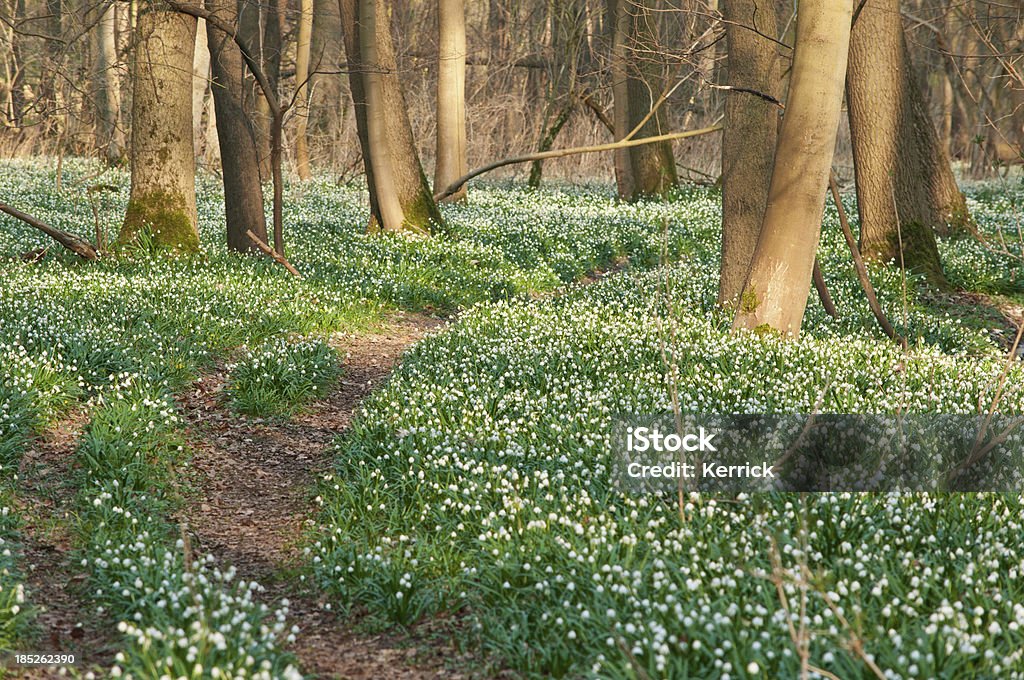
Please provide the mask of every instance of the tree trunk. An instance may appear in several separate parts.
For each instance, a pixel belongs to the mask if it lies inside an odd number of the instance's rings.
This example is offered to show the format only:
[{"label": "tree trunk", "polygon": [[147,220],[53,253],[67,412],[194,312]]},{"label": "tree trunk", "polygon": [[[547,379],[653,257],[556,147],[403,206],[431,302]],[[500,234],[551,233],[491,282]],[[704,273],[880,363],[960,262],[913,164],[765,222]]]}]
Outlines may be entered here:
[{"label": "tree trunk", "polygon": [[[610,65],[612,81],[611,85],[613,101],[613,138],[617,141],[625,138],[630,131],[628,106],[622,104],[628,101],[628,64],[629,60],[627,38],[629,31],[629,16],[625,6],[626,0],[608,0],[608,20],[611,46]],[[634,184],[629,149],[623,148],[614,151],[614,167],[618,197],[626,199],[634,195]]]},{"label": "tree trunk", "polygon": [[933,230],[952,224],[961,225],[967,214],[963,196],[956,187],[947,153],[941,146],[910,62],[900,17],[898,0],[868,0],[860,14],[851,36],[847,84],[847,96],[860,219],[860,249],[865,257],[887,262],[894,259],[908,268],[922,273],[938,285],[946,286]]},{"label": "tree trunk", "polygon": [[404,227],[405,217],[395,184],[387,133],[386,113],[381,73],[383,69],[378,52],[379,39],[383,29],[377,29],[378,20],[382,19],[381,4],[375,0],[359,0],[359,31],[361,50],[361,60],[364,66],[363,83],[367,113],[367,136],[378,204],[380,224],[385,231],[401,231]]},{"label": "tree trunk", "polygon": [[151,5],[140,9],[137,24],[132,115],[132,141],[130,149],[131,191],[118,243],[125,244],[134,240],[142,229],[149,230],[154,244],[181,251],[195,251],[199,246],[197,224],[191,107],[192,63],[196,26],[196,18]]},{"label": "tree trunk", "polygon": [[[15,127],[21,127],[24,123],[24,115],[26,111],[26,105],[24,89],[26,63],[23,43],[25,39],[12,27],[7,27],[10,46],[10,53],[13,71],[11,75],[9,85],[10,89],[9,116]],[[25,0],[14,0],[14,24],[20,27],[25,18]]]},{"label": "tree trunk", "polygon": [[[433,225],[442,225],[443,221],[435,203],[418,157],[407,109],[398,77],[396,59],[390,31],[390,2],[369,2],[353,0],[338,0],[350,73],[350,88],[355,106],[357,127],[371,198],[371,212],[376,223],[388,230],[406,229],[414,231],[429,232]],[[377,165],[390,170],[390,182],[401,206],[405,221],[397,225],[384,219],[381,201],[387,195],[376,176]],[[370,137],[370,119],[375,116],[384,125],[383,144],[372,143]],[[374,44],[368,47],[365,43],[369,35],[359,23],[365,23],[365,12],[376,10],[372,19]],[[367,75],[380,87],[380,96],[371,104],[367,90]],[[367,60],[366,49],[372,51],[373,61]],[[387,162],[375,157],[382,154],[387,158]]]},{"label": "tree trunk", "polygon": [[[244,107],[244,62],[240,51],[232,37],[207,22],[208,42],[211,54],[212,89],[222,167],[228,249],[237,252],[256,252],[260,249],[246,233],[250,230],[263,241],[268,241],[256,141],[250,118]],[[207,8],[227,26],[235,26],[238,16],[236,0],[206,0]]]},{"label": "tree trunk", "polygon": [[[734,304],[742,291],[758,239],[767,201],[777,137],[779,108],[772,103],[746,92],[726,91],[725,122],[722,146],[722,208],[723,216],[719,304]],[[778,31],[773,0],[726,0],[721,4],[725,21],[728,59],[728,84],[733,87],[748,88],[780,99],[781,69],[774,42],[763,36],[775,36]]]},{"label": "tree trunk", "polygon": [[296,90],[295,99],[297,103],[296,114],[297,121],[295,143],[296,170],[300,180],[307,180],[311,178],[307,133],[309,110],[309,95],[310,61],[313,18],[313,0],[300,0],[300,13],[296,51]]},{"label": "tree trunk", "polygon": [[825,195],[839,125],[849,44],[853,0],[800,0],[796,34],[796,44],[786,113],[780,130],[764,219],[748,275],[733,324],[734,328],[777,331],[788,334],[798,335],[807,302],[823,212]]},{"label": "tree trunk", "polygon": [[208,47],[208,42],[206,26],[204,20],[198,18],[192,70],[193,70],[192,93],[192,116],[194,147],[194,152],[197,157],[201,155],[205,139],[205,132],[202,126],[202,117],[206,95],[210,80],[210,51]]},{"label": "tree trunk", "polygon": [[370,200],[371,219],[379,219],[376,184],[373,173],[368,135],[367,108],[363,74],[365,67],[362,57],[359,24],[358,0],[338,0],[340,17],[346,56],[346,71],[348,72],[350,93],[352,98],[357,131]]},{"label": "tree trunk", "polygon": [[[276,0],[270,0],[269,5],[255,0],[240,0],[238,12],[237,32],[248,54],[253,55],[270,82],[272,88],[277,88],[279,68],[275,67],[275,52],[273,44],[268,45],[268,38],[273,38],[274,32],[271,25],[276,16],[275,4]],[[271,162],[271,124],[269,106],[261,89],[253,78],[247,76],[245,90],[245,109],[249,115],[257,146],[261,182],[269,181],[273,173]]]},{"label": "tree trunk", "polygon": [[[664,66],[657,57],[665,48],[659,42],[656,31],[659,15],[651,10],[651,0],[613,0],[614,21],[613,54],[613,77],[617,81],[613,86],[615,120],[622,122],[623,137],[637,127],[651,111],[663,90],[665,82]],[[671,144],[653,144],[626,149],[630,177],[617,182],[621,187],[627,185],[630,191],[619,196],[631,200],[646,196],[664,195],[677,184],[678,179]],[[633,138],[657,136],[666,132],[664,111],[659,108],[640,128]],[[619,158],[616,165],[625,165],[625,158]]]},{"label": "tree trunk", "polygon": [[[440,0],[438,5],[439,57],[437,91],[437,128],[434,188],[443,188],[468,171],[466,144],[465,80],[466,76],[466,37],[464,0]],[[460,201],[465,199],[467,191],[464,187],[449,200]]]},{"label": "tree trunk", "polygon": [[112,164],[120,163],[125,153],[125,138],[120,122],[121,99],[118,75],[116,71],[117,55],[115,37],[116,4],[100,8],[101,13],[96,26],[97,45],[96,56],[96,104],[97,132],[96,147],[102,149],[105,159]]}]

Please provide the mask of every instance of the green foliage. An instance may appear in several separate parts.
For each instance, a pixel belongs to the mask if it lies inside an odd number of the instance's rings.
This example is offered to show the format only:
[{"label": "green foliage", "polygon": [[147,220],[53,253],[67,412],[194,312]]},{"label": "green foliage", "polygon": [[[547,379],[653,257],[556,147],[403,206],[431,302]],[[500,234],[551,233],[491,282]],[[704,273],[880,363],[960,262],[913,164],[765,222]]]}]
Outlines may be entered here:
[{"label": "green foliage", "polygon": [[272,612],[257,600],[258,584],[236,580],[234,568],[220,569],[211,556],[191,556],[169,521],[168,510],[180,501],[180,471],[185,462],[185,453],[173,400],[161,387],[125,377],[104,395],[103,404],[96,410],[75,456],[86,477],[79,495],[78,530],[83,569],[89,574],[88,592],[101,613],[114,619],[126,642],[109,674],[141,678],[174,677],[209,677],[214,668],[223,677],[300,678],[292,658],[278,649],[293,633],[286,628],[284,611]]},{"label": "green foliage", "polygon": [[286,416],[294,414],[306,403],[326,395],[327,390],[341,374],[340,358],[333,349],[321,341],[290,342],[285,339],[279,339],[254,350],[248,351],[243,359],[231,367],[229,381],[226,391],[234,409],[242,413],[258,416]]},{"label": "green foliage", "polygon": [[7,655],[14,651],[23,651],[23,643],[28,637],[33,612],[27,604],[23,575],[19,567],[21,559],[18,529],[20,521],[12,509],[13,499],[10,489],[5,486],[0,489],[0,653]]}]

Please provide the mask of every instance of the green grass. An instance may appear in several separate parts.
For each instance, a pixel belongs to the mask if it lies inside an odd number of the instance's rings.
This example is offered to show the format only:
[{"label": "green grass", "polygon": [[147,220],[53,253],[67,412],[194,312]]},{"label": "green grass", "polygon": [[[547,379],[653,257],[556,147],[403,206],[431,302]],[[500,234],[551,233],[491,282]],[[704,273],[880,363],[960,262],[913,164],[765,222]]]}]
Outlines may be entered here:
[{"label": "green grass", "polygon": [[[865,412],[975,412],[1005,365],[985,319],[955,318],[924,295],[921,282],[889,268],[871,268],[883,307],[912,345],[908,356],[882,337],[863,299],[830,206],[819,255],[841,318],[830,319],[812,298],[802,340],[729,335],[729,316],[715,307],[720,197],[711,190],[682,189],[668,201],[619,205],[609,187],[561,188],[475,187],[468,204],[443,206],[452,234],[434,238],[367,235],[364,189],[316,181],[287,187],[285,216],[289,258],[305,275],[297,280],[269,260],[226,253],[219,182],[199,179],[201,255],[169,259],[145,252],[84,264],[52,247],[42,263],[24,264],[17,254],[50,244],[44,236],[4,216],[0,222],[0,462],[9,482],[26,441],[78,404],[90,409],[91,421],[77,448],[77,542],[98,618],[120,622],[125,641],[116,670],[139,677],[179,676],[212,670],[276,678],[291,673],[284,613],[265,610],[229,567],[187,553],[171,520],[188,456],[171,396],[218,362],[235,355],[225,397],[241,413],[287,418],[324,393],[345,368],[324,340],[332,331],[365,331],[397,309],[462,313],[449,330],[418,344],[338,445],[336,471],[318,489],[323,511],[310,543],[311,573],[335,606],[365,605],[382,620],[406,626],[443,611],[466,616],[461,642],[529,676],[790,677],[798,671],[779,596],[766,577],[777,566],[794,576],[811,569],[808,617],[813,661],[843,677],[864,675],[864,665],[844,644],[855,631],[878,663],[904,677],[1021,677],[1024,616],[1019,496],[772,496],[688,499],[684,523],[671,503],[624,496],[609,485],[607,434],[612,413],[663,410],[667,404],[666,344],[685,411],[810,411]],[[8,202],[66,230],[92,237],[89,185],[101,180],[120,188],[95,197],[102,227],[115,234],[127,199],[127,175],[85,162],[67,162],[60,192],[47,162],[5,162],[0,187]],[[1019,260],[964,239],[940,243],[954,285],[1020,297]],[[980,187],[969,198],[980,228],[992,238],[1013,233],[1020,191]],[[0,618],[26,615],[3,603],[22,584],[13,550],[8,572],[0,558]],[[625,273],[579,290],[565,284],[626,259]],[[1020,414],[1024,376],[1015,368],[1001,409]],[[828,602],[839,606],[851,625],[840,624]]]},{"label": "green grass", "polygon": [[127,381],[107,395],[93,415],[75,457],[84,474],[78,497],[77,532],[82,566],[89,576],[87,592],[99,615],[115,622],[125,641],[110,675],[144,678],[171,677],[208,677],[203,671],[217,669],[225,677],[300,678],[292,657],[280,650],[292,634],[285,624],[286,609],[272,611],[255,599],[259,585],[237,579],[233,567],[216,564],[211,556],[190,554],[168,513],[181,501],[181,470],[187,458],[173,401],[161,387]]},{"label": "green grass", "polygon": [[248,351],[242,359],[231,367],[226,392],[233,408],[240,413],[256,416],[275,416],[286,417],[294,414],[307,403],[327,395],[328,390],[341,374],[340,359],[336,351],[321,341],[292,342],[285,339]]},{"label": "green grass", "polygon": [[[611,443],[615,414],[661,413],[671,408],[670,383],[686,413],[977,413],[991,404],[1007,360],[987,329],[930,304],[914,276],[903,300],[901,273],[877,266],[871,270],[888,314],[911,341],[908,353],[884,338],[869,315],[829,209],[820,255],[841,319],[830,319],[812,298],[800,340],[730,334],[730,316],[715,308],[717,253],[713,217],[689,219],[687,229],[695,236],[682,263],[650,272],[633,272],[545,300],[478,305],[441,334],[418,343],[386,386],[364,404],[364,414],[338,444],[335,470],[320,485],[322,515],[310,540],[311,572],[318,585],[340,606],[365,606],[386,622],[406,626],[430,616],[459,612],[467,619],[462,642],[529,677],[796,678],[801,668],[787,621],[809,628],[811,663],[842,677],[870,677],[865,662],[850,650],[852,635],[891,677],[1024,677],[1024,539],[1021,494],[778,494],[686,497],[683,519],[673,499],[629,495],[613,485]],[[977,249],[967,241],[944,242],[948,266],[998,280],[1002,269],[977,267]],[[1014,365],[997,410],[1024,414],[1024,367]],[[982,227],[994,230],[1013,218],[981,209]],[[806,584],[807,610],[799,616],[801,584]],[[784,582],[788,612],[772,578]]]}]

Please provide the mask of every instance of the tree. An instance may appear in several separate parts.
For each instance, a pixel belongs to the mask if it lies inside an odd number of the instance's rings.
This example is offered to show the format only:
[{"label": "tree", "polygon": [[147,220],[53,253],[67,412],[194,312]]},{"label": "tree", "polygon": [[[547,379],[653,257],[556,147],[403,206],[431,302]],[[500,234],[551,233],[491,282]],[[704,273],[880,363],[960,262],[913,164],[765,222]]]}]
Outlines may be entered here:
[{"label": "tree", "polygon": [[191,103],[193,50],[197,23],[194,17],[172,11],[157,0],[140,7],[136,30],[132,117],[132,135],[130,151],[131,191],[118,243],[124,244],[134,240],[141,230],[148,229],[155,244],[182,251],[198,250],[198,244]]},{"label": "tree", "polygon": [[[228,249],[239,252],[255,252],[259,249],[246,232],[251,229],[263,242],[268,241],[255,130],[245,109],[243,57],[232,36],[214,26],[214,22],[206,22],[210,55],[216,127],[220,150],[224,191]],[[235,26],[238,16],[236,0],[206,0],[207,9],[220,20],[218,24]]]},{"label": "tree", "polygon": [[[392,9],[390,0],[339,0],[352,96],[356,115],[357,128],[371,199],[372,226],[388,231],[408,230],[426,232],[443,222],[422,169],[415,145],[407,108],[398,77],[396,58],[391,36],[390,20]],[[401,209],[401,220],[394,208],[395,200]],[[376,177],[379,171],[387,172],[387,177]]]},{"label": "tree", "polygon": [[734,320],[734,328],[770,329],[789,334],[798,334],[807,301],[824,208],[824,201],[841,112],[854,0],[799,0],[795,49],[786,111],[779,135],[764,218],[749,272]]},{"label": "tree", "polygon": [[95,101],[97,125],[96,130],[96,147],[102,150],[105,158],[110,163],[119,163],[125,155],[125,138],[120,123],[121,100],[118,76],[116,71],[117,57],[115,38],[116,3],[102,5],[98,8],[99,16],[95,29],[96,41],[96,94]]},{"label": "tree", "polygon": [[296,51],[296,91],[295,98],[298,104],[296,115],[297,120],[295,142],[296,169],[300,179],[305,180],[311,177],[307,132],[309,105],[309,95],[310,61],[314,12],[313,11],[313,0],[300,0],[300,13]]},{"label": "tree", "polygon": [[[464,0],[440,0],[438,8],[439,49],[438,60],[436,161],[433,186],[438,189],[445,187],[468,171],[466,144],[465,84],[466,74],[466,44]],[[457,201],[465,199],[466,191],[464,186],[449,200]]]},{"label": "tree", "polygon": [[211,72],[211,59],[205,22],[203,19],[197,19],[197,27],[193,62],[192,99],[192,117],[194,148],[196,157],[200,156],[205,140],[205,132],[202,126],[202,115],[207,92],[209,88]]},{"label": "tree", "polygon": [[[773,103],[745,91],[732,90],[726,92],[722,155],[722,208],[723,216],[719,304],[735,303],[741,293],[757,243],[766,206],[777,137],[779,108]],[[781,97],[781,69],[775,44],[769,37],[777,34],[774,0],[725,0],[721,5],[725,22],[728,59],[728,83],[731,87],[757,91],[777,99]]]},{"label": "tree", "polygon": [[865,257],[885,262],[895,259],[909,268],[926,274],[934,284],[946,286],[933,230],[951,225],[961,226],[968,216],[965,201],[956,184],[946,150],[941,145],[910,61],[899,11],[899,0],[867,0],[852,30],[847,79],[847,97],[860,219],[860,248]]},{"label": "tree", "polygon": [[[608,0],[608,14],[612,36],[611,65],[614,112],[615,140],[621,140],[640,125],[633,138],[650,137],[666,133],[664,111],[652,110],[665,85],[664,66],[656,56],[662,53],[656,32],[658,14],[652,11],[651,0]],[[631,200],[644,196],[663,195],[676,185],[678,179],[671,144],[665,143],[626,148],[617,152],[615,166],[620,198]]]},{"label": "tree", "polygon": [[[255,0],[239,0],[237,35],[248,54],[254,57],[275,93],[279,85],[281,54],[281,20],[277,0],[262,2]],[[247,77],[245,110],[249,113],[256,140],[262,181],[270,179],[274,171],[272,159],[272,129],[273,125],[271,107],[262,88]]]}]

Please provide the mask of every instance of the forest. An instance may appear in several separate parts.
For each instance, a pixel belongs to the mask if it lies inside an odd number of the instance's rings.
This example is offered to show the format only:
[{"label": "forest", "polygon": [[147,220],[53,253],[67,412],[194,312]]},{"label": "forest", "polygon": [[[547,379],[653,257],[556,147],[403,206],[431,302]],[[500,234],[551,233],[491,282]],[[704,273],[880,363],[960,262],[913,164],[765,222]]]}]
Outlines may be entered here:
[{"label": "forest", "polygon": [[0,0],[0,678],[487,680],[491,678],[710,679],[1024,679],[1024,4],[1008,0]]}]

